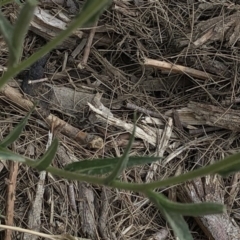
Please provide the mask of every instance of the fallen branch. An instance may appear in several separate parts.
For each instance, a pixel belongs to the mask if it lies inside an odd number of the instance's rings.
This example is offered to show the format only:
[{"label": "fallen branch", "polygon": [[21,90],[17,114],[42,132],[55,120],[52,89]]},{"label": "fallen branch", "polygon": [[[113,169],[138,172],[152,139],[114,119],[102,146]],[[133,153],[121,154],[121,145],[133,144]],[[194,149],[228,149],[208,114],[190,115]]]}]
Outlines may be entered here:
[{"label": "fallen branch", "polygon": [[[72,126],[66,122],[57,117],[52,114],[49,114],[45,119],[49,126],[53,126],[53,129],[60,129],[63,134],[71,138],[77,142],[83,145],[87,145],[90,148],[97,149],[101,149],[103,146],[103,139],[97,136],[84,132],[77,128]],[[24,109],[29,110],[33,107],[33,103],[29,100],[25,98],[24,97],[19,91],[12,87],[6,84],[5,86],[0,89],[0,94],[4,95],[8,99],[12,101],[17,105]],[[43,109],[39,108],[34,112],[39,116],[42,117],[42,115]]]}]

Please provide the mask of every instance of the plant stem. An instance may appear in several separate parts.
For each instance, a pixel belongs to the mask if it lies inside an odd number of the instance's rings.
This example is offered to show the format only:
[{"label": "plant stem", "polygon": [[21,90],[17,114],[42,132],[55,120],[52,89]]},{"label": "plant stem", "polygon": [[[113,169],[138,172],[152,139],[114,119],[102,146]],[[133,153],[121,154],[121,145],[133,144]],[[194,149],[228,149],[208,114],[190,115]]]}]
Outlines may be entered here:
[{"label": "plant stem", "polygon": [[71,35],[74,30],[85,25],[87,23],[96,15],[99,15],[100,11],[109,4],[109,0],[102,0],[100,1],[92,1],[90,6],[87,8],[77,16],[75,20],[73,20],[65,30],[61,31],[59,35],[49,42],[43,47],[38,51],[25,60],[20,63],[15,67],[12,67],[7,70],[1,78],[0,81],[0,88],[18,73],[30,66],[36,61],[45,55],[58,45],[64,40]]},{"label": "plant stem", "polygon": [[234,155],[234,159],[231,160],[228,158],[218,162],[202,168],[174,177],[173,177],[159,181],[157,181],[150,183],[136,184],[138,183],[127,183],[118,181],[114,181],[109,184],[106,183],[104,178],[95,177],[76,173],[63,170],[51,167],[49,167],[45,170],[56,175],[71,180],[85,181],[92,184],[103,185],[126,190],[134,191],[138,191],[143,193],[147,190],[158,188],[162,188],[164,187],[171,186],[191,180],[196,178],[205,176],[211,174],[215,174],[229,168],[233,163],[237,162],[240,157],[240,153],[235,155]]},{"label": "plant stem", "polygon": [[93,184],[101,185],[105,185],[104,183],[104,179],[99,177],[95,177],[87,175],[84,175],[68,171],[67,171],[60,169],[49,166],[46,170],[46,171],[58,176],[62,177],[66,179],[71,180],[84,181]]}]

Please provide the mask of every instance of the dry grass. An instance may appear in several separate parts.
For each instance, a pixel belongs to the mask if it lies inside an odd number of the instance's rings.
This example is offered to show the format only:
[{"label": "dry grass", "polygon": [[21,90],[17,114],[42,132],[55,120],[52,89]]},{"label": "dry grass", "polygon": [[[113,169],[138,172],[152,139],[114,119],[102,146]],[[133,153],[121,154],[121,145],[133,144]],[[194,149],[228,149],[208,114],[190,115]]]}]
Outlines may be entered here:
[{"label": "dry grass", "polygon": [[[161,115],[161,120],[166,123],[171,110],[183,109],[191,101],[220,106],[227,100],[231,102],[226,108],[239,109],[237,102],[239,91],[239,41],[230,43],[235,36],[239,22],[234,23],[220,35],[207,39],[204,44],[195,47],[193,43],[205,34],[211,27],[203,30],[201,24],[216,17],[226,18],[235,13],[236,8],[227,1],[225,5],[217,2],[209,5],[195,1],[164,1],[125,1],[115,0],[109,9],[103,14],[98,23],[99,28],[96,32],[86,68],[82,69],[77,68],[82,59],[84,48],[74,60],[69,57],[66,67],[68,74],[54,79],[55,74],[60,72],[66,50],[71,55],[72,49],[57,49],[51,52],[50,62],[55,66],[54,72],[47,75],[53,85],[71,88],[76,91],[83,90],[93,94],[100,92],[105,100],[105,104],[115,116],[124,121],[131,121],[133,110],[125,108],[126,103],[133,103],[141,108],[150,110]],[[162,229],[167,229],[168,235],[166,239],[174,239],[171,231],[159,211],[142,196],[137,193],[101,188],[97,186],[88,186],[94,199],[93,203],[81,198],[82,184],[75,182],[70,182],[48,174],[45,184],[44,200],[41,216],[41,231],[50,234],[68,233],[75,236],[88,237],[92,239],[151,239]],[[171,138],[167,149],[164,153],[167,163],[163,161],[154,174],[154,179],[159,179],[174,175],[178,172],[184,172],[220,159],[239,150],[239,134],[222,128],[209,133],[205,132],[207,125],[194,127],[200,130],[200,134],[195,135],[186,127],[183,132],[175,126],[173,130],[175,137]],[[53,164],[61,168],[67,163],[77,159],[117,156],[122,153],[129,137],[125,130],[98,122],[92,123],[88,120],[90,114],[87,105],[82,106],[81,111],[71,114],[55,105],[51,111],[70,124],[87,132],[99,135],[104,139],[104,148],[100,150],[91,150],[58,132],[61,147]],[[39,173],[20,164],[17,181],[14,222],[16,226],[27,228],[29,210],[35,195]],[[43,120],[32,116],[27,127],[15,146],[16,152],[32,158],[39,158],[44,152],[48,137],[48,129]],[[174,63],[212,74],[217,78],[202,80],[180,73],[165,72],[143,66],[143,57]],[[0,121],[2,138],[8,134],[14,126],[26,113],[5,97],[1,96],[1,110]],[[7,162],[1,161],[0,187],[1,191],[0,203],[1,215],[5,215],[6,200],[9,169]],[[150,166],[143,166],[124,171],[123,180],[131,182],[144,182]],[[29,32],[24,48],[24,57],[28,56],[42,45],[45,40],[35,33]],[[83,227],[83,217],[80,209],[82,204],[87,208],[88,204],[94,206],[92,215],[94,220],[93,236]],[[147,143],[137,139],[131,153],[133,155],[156,154],[156,149]],[[208,239],[199,228],[194,219],[186,218],[195,239]],[[239,205],[238,192],[228,207],[236,222],[239,223]],[[178,200],[176,186],[162,191],[173,200]],[[225,199],[228,199],[232,185],[231,178],[224,180]],[[57,12],[63,8],[58,5],[50,5],[46,2],[40,7]],[[1,49],[1,65],[6,66],[7,52]],[[73,185],[76,207],[72,203],[68,188]],[[22,234],[14,232],[13,239],[22,239]],[[86,37],[90,30],[84,30]],[[0,221],[4,223],[2,216]],[[3,232],[0,237],[3,240]]]}]

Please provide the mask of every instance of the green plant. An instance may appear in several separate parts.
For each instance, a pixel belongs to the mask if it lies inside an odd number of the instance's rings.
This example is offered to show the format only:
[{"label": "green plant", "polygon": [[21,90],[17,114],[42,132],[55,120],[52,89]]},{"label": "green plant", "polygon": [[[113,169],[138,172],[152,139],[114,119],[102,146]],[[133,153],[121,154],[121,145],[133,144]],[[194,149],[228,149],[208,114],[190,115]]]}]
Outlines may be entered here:
[{"label": "green plant", "polygon": [[[219,174],[224,176],[240,170],[240,154],[236,154],[216,163],[184,174],[159,181],[143,184],[131,183],[123,182],[118,179],[123,170],[127,167],[154,162],[159,160],[159,158],[153,157],[129,157],[129,152],[133,143],[135,128],[133,131],[132,137],[122,157],[110,159],[96,159],[90,161],[86,160],[69,164],[64,169],[60,169],[50,166],[58,147],[58,141],[56,138],[42,158],[38,160],[33,160],[17,154],[9,150],[8,146],[12,144],[21,134],[30,114],[30,112],[15,128],[0,144],[0,155],[1,159],[19,161],[40,171],[44,170],[58,176],[71,180],[85,181],[89,183],[121,189],[141,192],[147,197],[157,206],[171,226],[176,236],[181,240],[188,240],[193,239],[183,216],[196,216],[209,214],[222,213],[225,209],[224,205],[212,203],[190,204],[182,204],[169,201],[164,195],[156,192],[155,189],[159,188],[163,188],[177,184],[210,174]],[[37,60],[47,53],[71,34],[77,27],[81,27],[94,22],[111,0],[87,0],[81,12],[65,31],[62,32],[55,38],[26,60],[19,62],[22,55],[22,45],[31,20],[33,16],[33,12],[37,4],[36,0],[28,0],[22,7],[18,19],[13,27],[0,11],[0,30],[8,46],[9,54],[8,70],[3,75],[0,80],[0,87],[21,71],[33,64]],[[4,0],[1,4],[11,2],[8,0]]]}]

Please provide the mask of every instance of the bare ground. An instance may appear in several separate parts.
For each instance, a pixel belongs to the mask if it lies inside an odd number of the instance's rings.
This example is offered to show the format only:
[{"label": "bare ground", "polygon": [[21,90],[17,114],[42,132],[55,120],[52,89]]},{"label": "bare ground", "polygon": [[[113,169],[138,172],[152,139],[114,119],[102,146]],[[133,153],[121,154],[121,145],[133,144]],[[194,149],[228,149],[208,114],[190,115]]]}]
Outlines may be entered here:
[{"label": "bare ground", "polygon": [[[67,163],[88,158],[120,156],[129,140],[132,127],[133,111],[138,111],[138,127],[131,155],[145,155],[164,156],[163,160],[159,163],[126,170],[121,178],[125,181],[141,183],[169,177],[215,162],[239,151],[239,134],[240,127],[239,114],[239,42],[240,18],[238,1],[162,0],[114,0],[93,28],[80,29],[72,35],[70,39],[51,52],[45,70],[43,83],[33,83],[40,95],[24,94],[20,88],[22,78],[21,73],[1,91],[1,138],[7,135],[27,112],[33,98],[40,98],[40,112],[32,116],[20,139],[11,147],[14,151],[32,158],[39,158],[46,150],[50,129],[61,142],[58,153],[53,165],[61,168]],[[0,196],[1,222],[11,224],[11,216],[14,216],[12,225],[49,234],[70,234],[76,237],[92,239],[174,239],[173,233],[157,209],[138,193],[122,191],[63,180],[49,174],[45,176],[23,165],[0,161]],[[197,218],[186,218],[195,240],[211,239],[226,240],[240,239],[238,199],[240,173],[227,178],[209,177],[166,189],[162,192],[172,200],[183,202],[213,201],[227,204],[227,213],[223,215]],[[60,31],[81,7],[83,1],[54,1],[42,0],[25,41],[24,50],[24,58],[30,55]],[[9,5],[3,9],[11,21],[16,21],[17,5]],[[8,52],[3,41],[1,41],[1,69],[6,66]],[[14,231],[11,239],[34,239],[33,236]],[[15,203],[8,195],[15,192]],[[0,238],[7,239],[3,231]]]}]

